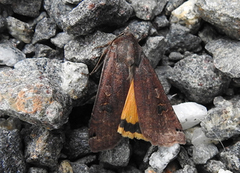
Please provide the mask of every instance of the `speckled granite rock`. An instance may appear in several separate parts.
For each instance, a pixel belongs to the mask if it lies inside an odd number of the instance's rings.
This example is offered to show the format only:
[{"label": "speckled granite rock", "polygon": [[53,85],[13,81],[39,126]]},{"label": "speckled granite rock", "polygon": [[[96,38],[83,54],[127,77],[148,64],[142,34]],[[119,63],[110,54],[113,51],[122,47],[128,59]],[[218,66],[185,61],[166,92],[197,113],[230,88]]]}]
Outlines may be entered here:
[{"label": "speckled granite rock", "polygon": [[215,96],[224,92],[228,86],[230,79],[224,75],[220,72],[216,70],[213,64],[213,58],[208,55],[200,55],[194,54],[189,56],[188,56],[182,60],[178,61],[175,65],[173,69],[173,75],[169,78],[172,84],[180,89],[186,96],[190,100],[195,101],[199,103],[208,103],[212,101]]},{"label": "speckled granite rock", "polygon": [[22,173],[26,171],[26,167],[25,160],[23,154],[21,139],[19,128],[20,123],[19,120],[9,118],[8,120],[0,119],[0,158],[1,162],[0,167],[0,172],[4,173],[10,172],[8,173],[15,172],[22,172]]},{"label": "speckled granite rock", "polygon": [[52,170],[57,169],[58,159],[59,159],[61,150],[63,146],[64,140],[63,135],[61,131],[49,131],[46,129],[41,127],[33,126],[31,128],[27,129],[24,131],[25,137],[24,136],[25,146],[25,154],[26,162],[31,164],[35,164],[41,166],[46,166],[51,167]]},{"label": "speckled granite rock", "polygon": [[[54,1],[56,0],[45,0],[45,8],[49,13],[52,18],[57,22],[58,26],[68,33],[75,35],[85,35],[92,32],[96,27],[105,24],[115,25],[119,25],[127,21],[131,15],[133,10],[131,6],[127,2],[118,0],[108,0],[103,2],[100,0],[88,0],[82,1],[73,9],[70,5],[64,4],[62,0]],[[62,14],[59,16],[59,12]]]},{"label": "speckled granite rock", "polygon": [[[239,138],[238,107],[240,80],[238,67],[239,43],[239,14],[240,1],[204,0],[110,0],[0,0],[0,129],[2,129],[1,122],[10,122],[10,118],[17,121],[16,125],[11,131],[11,123],[4,123],[4,133],[0,134],[1,138],[0,163],[4,163],[6,172],[19,172],[64,173],[69,172],[136,173],[161,170],[167,165],[161,166],[157,161],[168,163],[165,172],[170,171],[170,167],[175,166],[171,171],[178,173],[200,172],[213,173],[231,173],[239,172],[238,162],[239,158],[237,149]],[[100,61],[97,71],[89,76],[88,71],[92,71],[108,44],[124,31],[128,31],[133,33],[157,73],[172,104],[180,104],[181,110],[176,111],[177,116],[183,113],[179,120],[184,123],[187,145],[181,147],[181,152],[176,155],[176,159],[170,162],[155,153],[155,165],[149,158],[158,146],[153,146],[148,142],[140,140],[127,140],[111,150],[100,153],[92,153],[89,149],[88,142],[88,125],[96,93],[102,66]],[[202,108],[191,105],[185,105],[190,101],[195,101],[195,105],[200,103]],[[208,115],[205,120],[198,116],[203,107],[202,117],[206,115],[206,107]],[[16,153],[16,157],[9,157],[8,153]],[[25,138],[24,148],[19,147]],[[166,157],[173,152],[166,150]],[[224,140],[222,146],[215,143]],[[14,166],[9,165],[13,162],[18,162]],[[25,159],[20,153],[25,153]],[[1,158],[7,158],[8,162]]]},{"label": "speckled granite rock", "polygon": [[212,138],[218,141],[221,140],[227,139],[235,135],[239,135],[240,127],[240,112],[239,108],[240,102],[240,96],[236,96],[229,100],[225,100],[223,97],[219,96],[214,99],[214,103],[215,107],[209,110],[208,114],[201,124],[202,128],[206,134],[207,137]]},{"label": "speckled granite rock", "polygon": [[239,56],[240,52],[240,42],[238,41],[227,39],[216,39],[218,40],[214,40],[208,43],[205,48],[212,54],[213,54],[214,62],[215,67],[224,73],[232,78],[240,78],[240,70],[239,68],[240,64],[240,60]]},{"label": "speckled granite rock", "polygon": [[[15,65],[15,69],[1,72],[0,75],[0,114],[3,114],[16,117],[33,124],[42,125],[50,129],[59,128],[68,121],[68,115],[72,108],[71,99],[78,99],[83,93],[83,91],[87,84],[87,76],[83,74],[79,75],[81,72],[86,74],[89,73],[84,64],[67,62],[63,63],[58,60],[52,60],[44,58],[42,59],[29,59],[22,61]],[[77,72],[77,76],[72,75]],[[67,74],[68,78],[65,78]]]},{"label": "speckled granite rock", "polygon": [[213,0],[215,1],[209,0],[198,0],[196,4],[197,8],[199,9],[200,17],[204,20],[219,28],[222,31],[229,36],[234,39],[240,40],[240,31],[239,33],[240,25],[240,9],[235,7],[239,6],[239,2],[235,0],[228,1],[222,0]]}]

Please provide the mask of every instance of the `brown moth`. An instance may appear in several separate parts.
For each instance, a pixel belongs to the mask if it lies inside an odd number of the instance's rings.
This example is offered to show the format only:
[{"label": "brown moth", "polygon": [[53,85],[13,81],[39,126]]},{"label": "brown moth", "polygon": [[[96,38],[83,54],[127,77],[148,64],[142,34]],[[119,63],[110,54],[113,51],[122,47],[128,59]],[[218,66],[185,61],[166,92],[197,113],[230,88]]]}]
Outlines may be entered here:
[{"label": "brown moth", "polygon": [[101,76],[98,90],[89,125],[89,144],[92,151],[95,152],[110,149],[117,145],[122,136],[132,138],[142,139],[151,142],[152,145],[165,146],[170,146],[176,143],[185,144],[185,136],[182,130],[181,124],[176,116],[159,80],[154,70],[145,56],[138,42],[132,34],[128,32],[121,35],[115,39],[108,45],[105,57]]}]

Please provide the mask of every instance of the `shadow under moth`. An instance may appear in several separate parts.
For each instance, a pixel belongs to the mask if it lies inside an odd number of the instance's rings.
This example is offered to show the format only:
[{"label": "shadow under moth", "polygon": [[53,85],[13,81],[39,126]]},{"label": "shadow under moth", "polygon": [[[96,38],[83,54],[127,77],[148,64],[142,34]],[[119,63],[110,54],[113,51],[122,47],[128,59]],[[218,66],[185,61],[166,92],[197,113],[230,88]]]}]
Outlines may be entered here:
[{"label": "shadow under moth", "polygon": [[152,145],[165,146],[170,146],[176,143],[185,144],[185,136],[182,130],[181,124],[176,116],[159,80],[155,72],[134,36],[129,31],[119,36],[110,43],[106,49],[100,81],[89,125],[89,144],[92,151],[95,152],[110,149],[116,146],[120,140],[122,136],[125,137],[141,139],[146,141],[150,141]]}]

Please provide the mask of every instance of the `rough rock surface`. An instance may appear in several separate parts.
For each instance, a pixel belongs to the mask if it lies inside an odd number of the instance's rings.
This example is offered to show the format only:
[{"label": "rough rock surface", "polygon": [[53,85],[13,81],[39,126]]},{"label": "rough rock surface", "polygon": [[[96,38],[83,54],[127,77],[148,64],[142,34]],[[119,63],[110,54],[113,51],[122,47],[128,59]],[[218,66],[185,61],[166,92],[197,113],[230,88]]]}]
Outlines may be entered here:
[{"label": "rough rock surface", "polygon": [[[0,164],[0,172],[7,173],[13,172],[70,173],[78,172],[87,173],[99,172],[104,173],[127,173],[156,172],[195,173],[199,172],[214,173],[235,173],[240,172],[239,161],[239,101],[240,73],[239,69],[240,11],[240,0],[234,0],[135,0],[0,0]],[[103,62],[108,45],[123,32],[131,32],[136,38],[157,74],[170,101],[184,129],[187,144],[173,148],[151,146],[150,142],[134,139],[123,139],[117,146],[112,149],[98,153],[91,152],[88,142],[88,133],[89,121],[99,82]],[[114,60],[119,60],[115,53]]]}]

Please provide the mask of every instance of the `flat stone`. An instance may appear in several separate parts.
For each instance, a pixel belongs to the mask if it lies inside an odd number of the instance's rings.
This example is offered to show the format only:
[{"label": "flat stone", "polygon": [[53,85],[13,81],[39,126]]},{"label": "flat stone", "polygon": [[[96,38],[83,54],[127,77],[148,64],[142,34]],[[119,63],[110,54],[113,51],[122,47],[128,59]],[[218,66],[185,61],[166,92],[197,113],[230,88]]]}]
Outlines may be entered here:
[{"label": "flat stone", "polygon": [[198,30],[200,26],[201,19],[197,9],[195,5],[197,1],[198,0],[189,0],[187,1],[173,11],[172,11],[170,20],[172,24],[173,23],[178,23],[190,29],[191,33],[195,33],[199,31]]},{"label": "flat stone", "polygon": [[[239,161],[240,153],[240,143],[239,141],[237,142],[233,145],[228,147],[226,151],[222,151],[220,154],[220,159],[226,166],[229,170],[235,173],[239,172],[240,170],[240,159]],[[223,170],[222,172],[224,172]]]},{"label": "flat stone", "polygon": [[83,40],[83,38],[76,37],[75,39],[68,42],[64,47],[64,51],[65,59],[69,61],[76,62],[82,62],[86,64],[92,69],[94,68],[96,63],[98,59],[102,54],[102,48],[100,48],[100,47],[105,45],[111,41],[116,37],[112,34],[103,33],[103,32],[98,31],[92,35],[86,36]]},{"label": "flat stone", "polygon": [[236,0],[231,1],[219,0],[198,0],[196,4],[197,7],[201,18],[206,21],[218,28],[230,37],[237,40],[240,40],[240,31],[239,33],[240,27],[240,9],[235,7],[240,7],[240,2]]},{"label": "flat stone", "polygon": [[[132,8],[127,2],[119,0],[110,0],[103,2],[100,0],[86,0],[84,1],[83,1],[76,7],[70,12],[65,20],[63,20],[63,30],[67,32],[68,33],[75,35],[86,35],[86,34],[91,32],[98,26],[105,24],[117,25],[121,25],[127,21],[131,15],[133,10],[132,9]],[[97,18],[97,20],[91,20],[95,18]]]},{"label": "flat stone", "polygon": [[164,37],[160,36],[156,36],[154,37],[148,37],[148,38],[145,45],[143,47],[143,51],[144,53],[150,61],[152,67],[156,67],[159,62],[163,56],[165,52],[166,48],[166,42]]},{"label": "flat stone", "polygon": [[62,33],[58,33],[55,37],[51,38],[51,42],[56,46],[60,48],[62,48],[70,41],[74,39],[74,37],[70,35],[65,32],[60,32]]},{"label": "flat stone", "polygon": [[173,24],[170,26],[170,30],[167,35],[166,38],[169,48],[169,52],[175,51],[180,52],[190,51],[193,52],[198,52],[202,49],[201,44],[201,39],[198,37],[190,33],[190,30],[187,28],[178,24]]},{"label": "flat stone", "polygon": [[17,1],[12,3],[12,8],[15,13],[26,16],[32,17],[36,17],[40,14],[39,13],[41,7],[42,1],[36,0],[17,0]]},{"label": "flat stone", "polygon": [[156,15],[159,15],[162,11],[168,0],[163,0],[159,1],[153,0],[144,0],[146,1],[138,0],[130,0],[131,4],[133,7],[137,17],[144,20],[149,20],[153,19]]},{"label": "flat stone", "polygon": [[240,50],[240,41],[238,41],[227,39],[218,39],[210,42],[205,46],[206,50],[213,54],[214,62],[215,67],[227,75],[232,78],[240,78],[240,68],[239,70],[240,62],[240,56],[239,58]]},{"label": "flat stone", "polygon": [[70,159],[75,159],[79,157],[83,156],[90,153],[91,151],[88,142],[88,129],[86,128],[79,128],[81,129],[76,129],[67,131],[66,134],[66,142],[64,146],[64,152],[68,157]]},{"label": "flat stone", "polygon": [[180,150],[180,145],[178,144],[176,144],[170,147],[158,147],[158,151],[153,153],[150,158],[149,160],[149,164],[152,168],[157,169],[158,172],[162,172],[170,161],[174,159],[176,157]]},{"label": "flat stone", "polygon": [[5,43],[1,44],[0,45],[0,65],[4,65],[12,67],[13,66],[19,61],[23,60],[27,57],[26,56],[23,52],[16,48],[8,44],[3,44]]},{"label": "flat stone", "polygon": [[33,32],[33,28],[27,23],[21,21],[13,17],[10,16],[6,18],[7,26],[8,29],[11,35],[17,39],[18,39],[24,42],[25,43],[30,43],[32,39]]},{"label": "flat stone", "polygon": [[25,129],[24,134],[25,150],[25,154],[26,162],[31,164],[35,164],[43,166],[46,166],[52,169],[57,167],[59,156],[60,158],[60,153],[62,149],[64,141],[63,140],[63,135],[61,131],[49,131],[46,129],[41,127],[33,126],[31,128]]},{"label": "flat stone", "polygon": [[204,120],[202,121],[201,126],[207,137],[217,140],[217,141],[231,138],[232,136],[239,135],[240,127],[239,118],[240,120],[240,112],[239,108],[240,102],[240,96],[238,95],[226,101],[223,97],[219,96],[215,98],[213,104],[214,102],[215,107],[209,110],[208,114]]},{"label": "flat stone", "polygon": [[129,162],[130,158],[131,149],[130,148],[129,140],[125,138],[123,138],[119,144],[114,148],[110,150],[102,151],[99,157],[100,162],[111,165],[117,167],[121,166],[122,167],[127,166]]},{"label": "flat stone", "polygon": [[17,127],[19,122],[10,118],[7,120],[2,120],[1,118],[0,125],[0,155],[1,161],[0,168],[0,172],[25,172],[26,170],[26,166],[22,148],[22,140],[20,135],[20,131]]},{"label": "flat stone", "polygon": [[213,58],[208,55],[200,55],[194,54],[188,56],[181,60],[176,63],[173,69],[173,75],[170,76],[169,79],[172,85],[180,89],[185,95],[189,100],[199,103],[208,103],[212,101],[214,97],[224,92],[228,86],[230,80],[227,76],[220,72],[215,69],[213,62]]},{"label": "flat stone", "polygon": [[55,36],[56,32],[56,25],[53,19],[49,18],[45,18],[47,17],[44,18],[38,22],[35,28],[35,31],[33,36],[32,43],[34,44],[41,41],[47,40],[52,37]]},{"label": "flat stone", "polygon": [[[44,58],[38,59],[31,58],[20,62],[15,65],[15,69],[0,72],[0,115],[7,115],[20,118],[20,119],[29,123],[43,126],[49,129],[55,129],[60,127],[67,122],[69,113],[71,112],[72,106],[72,99],[80,99],[84,94],[84,90],[87,85],[88,76],[83,74],[88,74],[87,66],[81,63],[62,62],[56,59],[52,60]],[[67,69],[69,66],[73,67],[74,71]],[[72,85],[66,85],[65,82],[66,82]],[[77,76],[73,74],[77,72]],[[68,76],[68,80],[64,78]]]}]

